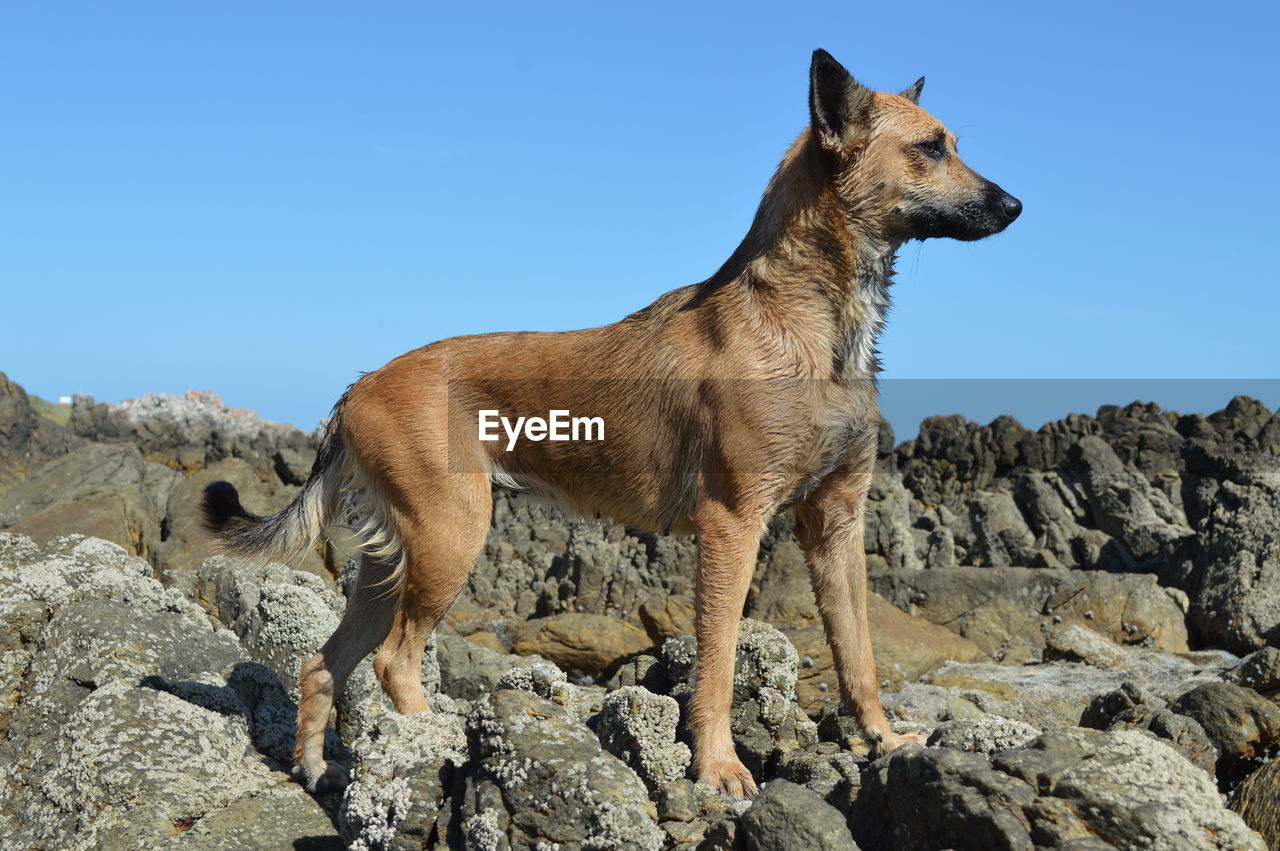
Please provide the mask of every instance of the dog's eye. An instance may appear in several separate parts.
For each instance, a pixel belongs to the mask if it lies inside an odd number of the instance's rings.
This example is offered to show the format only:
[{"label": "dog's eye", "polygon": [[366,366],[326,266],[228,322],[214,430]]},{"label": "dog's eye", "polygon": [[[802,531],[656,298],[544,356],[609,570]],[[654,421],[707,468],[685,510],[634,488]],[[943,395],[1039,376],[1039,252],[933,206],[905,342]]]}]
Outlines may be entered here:
[{"label": "dog's eye", "polygon": [[943,146],[942,140],[936,138],[916,143],[916,147],[929,157],[935,159],[941,159],[945,152]]}]

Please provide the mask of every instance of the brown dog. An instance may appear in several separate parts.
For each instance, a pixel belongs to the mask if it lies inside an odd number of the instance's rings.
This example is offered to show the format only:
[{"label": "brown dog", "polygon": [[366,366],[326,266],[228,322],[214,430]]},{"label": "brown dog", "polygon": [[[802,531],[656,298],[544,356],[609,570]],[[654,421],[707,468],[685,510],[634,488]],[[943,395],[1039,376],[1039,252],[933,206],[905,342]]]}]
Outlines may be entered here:
[{"label": "brown dog", "polygon": [[[449,339],[409,352],[356,382],[338,403],[308,483],[294,504],[265,519],[245,513],[232,486],[217,482],[206,491],[206,520],[234,552],[282,560],[311,544],[330,521],[356,524],[364,544],[357,582],[339,628],[302,670],[296,761],[311,789],[344,785],[341,769],[323,760],[323,736],[335,695],[359,661],[381,644],[374,666],[383,688],[402,714],[426,709],[419,671],[424,645],[464,583],[489,530],[494,486],[543,496],[586,516],[603,516],[646,530],[698,535],[696,582],[697,688],[688,708],[698,776],[732,795],[751,795],[756,784],[735,753],[729,721],[737,630],[763,529],[778,512],[791,506],[839,677],[842,698],[878,751],[888,751],[909,738],[891,731],[880,706],[867,622],[863,512],[878,435],[875,341],[882,326],[895,252],[905,240],[944,237],[972,240],[1000,232],[1020,214],[1022,204],[960,161],[954,136],[917,104],[924,79],[898,95],[868,91],[824,50],[813,55],[810,84],[811,125],[786,152],[742,244],[710,280],[666,293],[650,306],[610,326],[564,333],[503,333]],[[554,421],[568,411],[591,418],[601,439],[557,439]],[[508,436],[494,424],[497,416],[524,423],[523,439]]]}]

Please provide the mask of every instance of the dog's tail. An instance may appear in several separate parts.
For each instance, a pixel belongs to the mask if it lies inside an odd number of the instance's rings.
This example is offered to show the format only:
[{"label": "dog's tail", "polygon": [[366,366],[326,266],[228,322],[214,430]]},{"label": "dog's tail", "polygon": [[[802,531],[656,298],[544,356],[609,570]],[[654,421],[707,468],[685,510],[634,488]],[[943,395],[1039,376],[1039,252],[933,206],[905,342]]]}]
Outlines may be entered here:
[{"label": "dog's tail", "polygon": [[341,416],[345,395],[334,409],[307,482],[295,500],[279,512],[269,516],[255,516],[243,507],[236,489],[230,482],[221,481],[213,482],[205,488],[201,505],[205,528],[219,539],[229,552],[257,560],[286,562],[315,543],[336,512],[341,490],[338,472],[346,453],[341,439]]}]

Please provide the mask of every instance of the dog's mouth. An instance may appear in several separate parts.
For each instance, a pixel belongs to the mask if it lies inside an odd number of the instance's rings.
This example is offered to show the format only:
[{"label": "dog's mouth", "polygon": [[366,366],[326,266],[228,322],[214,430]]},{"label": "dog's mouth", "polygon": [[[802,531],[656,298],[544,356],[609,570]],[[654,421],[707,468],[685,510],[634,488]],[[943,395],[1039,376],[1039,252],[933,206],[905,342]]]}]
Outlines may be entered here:
[{"label": "dog's mouth", "polygon": [[1020,201],[993,183],[988,183],[981,192],[957,204],[943,205],[926,204],[911,211],[909,217],[913,236],[918,239],[937,238],[950,238],[965,241],[978,240],[1001,232],[1021,215],[1022,205]]}]

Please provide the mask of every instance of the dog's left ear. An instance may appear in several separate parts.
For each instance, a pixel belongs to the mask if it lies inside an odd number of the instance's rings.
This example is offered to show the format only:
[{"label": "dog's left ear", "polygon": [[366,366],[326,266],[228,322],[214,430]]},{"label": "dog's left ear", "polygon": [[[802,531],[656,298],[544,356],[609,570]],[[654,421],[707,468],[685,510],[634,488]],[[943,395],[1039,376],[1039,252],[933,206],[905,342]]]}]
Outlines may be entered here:
[{"label": "dog's left ear", "polygon": [[922,76],[909,87],[901,92],[900,96],[918,105],[920,97],[926,78]]}]

